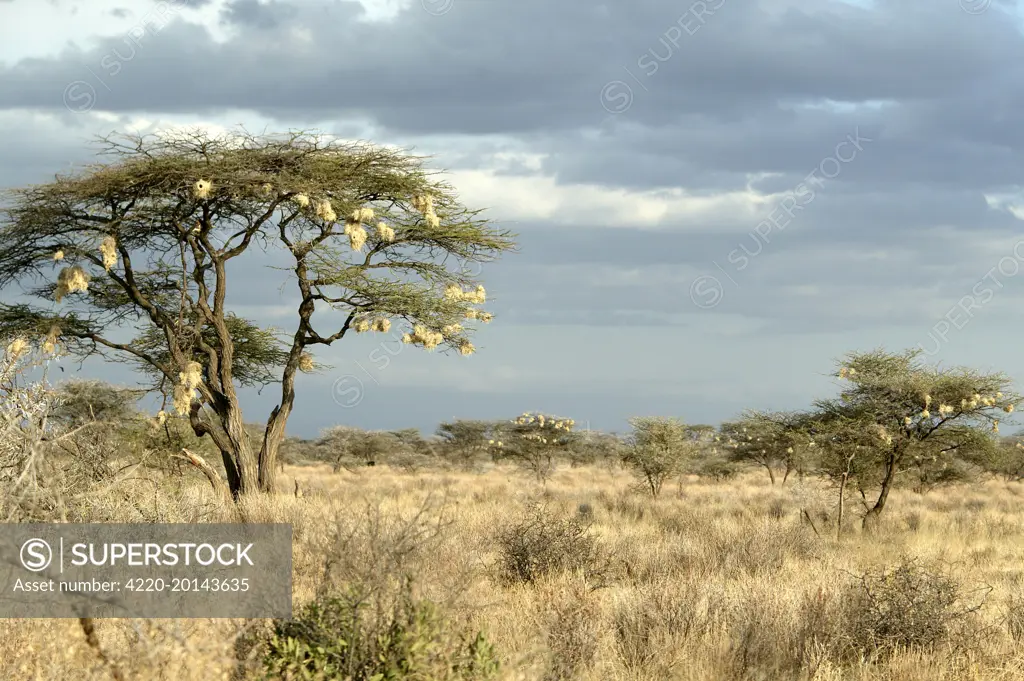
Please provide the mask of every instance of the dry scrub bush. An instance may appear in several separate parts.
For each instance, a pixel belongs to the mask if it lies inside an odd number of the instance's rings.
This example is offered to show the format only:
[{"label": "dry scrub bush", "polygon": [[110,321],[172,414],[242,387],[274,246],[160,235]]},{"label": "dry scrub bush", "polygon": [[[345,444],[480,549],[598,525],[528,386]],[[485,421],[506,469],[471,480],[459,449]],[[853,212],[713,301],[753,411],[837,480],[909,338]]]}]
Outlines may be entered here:
[{"label": "dry scrub bush", "polygon": [[[47,380],[50,363],[60,358],[57,345],[45,352],[37,345],[16,337],[0,358],[0,512],[7,522],[39,522],[76,520],[82,517],[81,508],[89,506],[90,500],[122,484],[137,472],[137,466],[116,459],[120,442],[111,431],[111,424],[93,419],[69,420],[62,415],[67,395],[52,388]],[[28,380],[34,372],[36,380]]]},{"label": "dry scrub bush", "polygon": [[794,518],[789,522],[766,518],[753,518],[735,522],[724,521],[704,511],[695,509],[657,517],[656,522],[665,533],[675,539],[677,566],[656,566],[656,570],[679,569],[702,574],[716,574],[731,578],[758,577],[778,573],[790,560],[811,561],[824,555],[825,545],[810,527]]},{"label": "dry scrub bush", "polygon": [[734,479],[740,472],[740,468],[737,464],[722,456],[706,456],[695,460],[689,467],[689,472],[700,477],[700,478],[720,482]]},{"label": "dry scrub bush", "polygon": [[46,440],[53,435],[53,426],[48,422],[48,417],[56,402],[56,396],[46,383],[45,371],[42,380],[35,382],[25,381],[25,374],[35,369],[48,366],[48,358],[37,356],[24,339],[15,338],[8,343],[0,361],[0,484],[3,494],[1,510],[7,521],[48,519],[60,505],[59,490],[54,490],[47,484],[51,479],[53,464],[46,456]]},{"label": "dry scrub bush", "polygon": [[519,518],[502,529],[496,538],[499,553],[498,568],[500,580],[507,584],[532,583],[543,577],[563,572],[578,572],[597,585],[603,582],[609,568],[609,559],[596,537],[590,533],[591,523],[580,515],[557,513],[542,505],[535,505]]},{"label": "dry scrub bush", "polygon": [[[339,511],[327,534],[310,538],[310,554],[321,557],[314,599],[295,621],[275,623],[272,631],[243,642],[238,651],[243,667],[252,671],[255,661],[266,678],[325,679],[343,678],[355,681],[416,680],[480,680],[492,678],[497,671],[497,655],[481,631],[472,631],[457,615],[456,598],[463,590],[466,577],[441,558],[450,523],[443,505],[437,506],[429,497],[409,517],[385,511],[380,504],[367,506],[363,515]],[[446,564],[445,575],[427,571],[429,565]]]},{"label": "dry scrub bush", "polygon": [[845,631],[852,649],[872,658],[885,659],[904,648],[932,648],[942,645],[961,650],[976,646],[984,633],[977,616],[989,591],[967,593],[957,579],[946,570],[911,559],[904,559],[893,568],[883,568],[860,575],[845,594]]}]

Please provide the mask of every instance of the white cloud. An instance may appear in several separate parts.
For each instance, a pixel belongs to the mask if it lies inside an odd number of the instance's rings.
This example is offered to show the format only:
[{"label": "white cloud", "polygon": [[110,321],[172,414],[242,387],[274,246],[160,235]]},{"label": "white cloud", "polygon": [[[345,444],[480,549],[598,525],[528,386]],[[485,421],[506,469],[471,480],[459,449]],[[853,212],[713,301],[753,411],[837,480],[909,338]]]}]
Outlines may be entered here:
[{"label": "white cloud", "polygon": [[555,177],[538,174],[531,176],[515,176],[501,175],[490,169],[451,171],[448,179],[459,191],[467,205],[488,207],[490,218],[502,220],[546,220],[561,224],[583,227],[601,226],[650,228],[673,227],[703,229],[709,219],[730,216],[750,221],[751,226],[771,212],[771,207],[782,198],[783,194],[763,194],[750,190],[726,192],[705,196],[692,195],[683,189],[647,191],[634,191],[589,184],[560,185]]}]

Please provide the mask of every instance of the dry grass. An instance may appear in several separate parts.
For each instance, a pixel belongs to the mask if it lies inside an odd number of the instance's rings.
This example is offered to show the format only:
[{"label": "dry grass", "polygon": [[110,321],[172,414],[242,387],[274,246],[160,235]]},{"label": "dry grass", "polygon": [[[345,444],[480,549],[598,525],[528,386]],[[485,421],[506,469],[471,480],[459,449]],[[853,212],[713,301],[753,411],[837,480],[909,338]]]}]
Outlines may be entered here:
[{"label": "dry grass", "polygon": [[[562,469],[543,487],[503,467],[480,474],[427,471],[408,473],[382,466],[335,473],[326,467],[288,467],[281,489],[292,490],[297,479],[304,496],[283,495],[232,509],[219,506],[201,480],[175,488],[122,491],[94,500],[95,519],[205,522],[230,519],[269,520],[294,523],[295,610],[334,583],[371,579],[366,567],[388,565],[387,574],[415,573],[419,595],[442,604],[455,626],[485,632],[503,660],[502,679],[681,680],[772,679],[865,680],[1024,679],[1024,484],[993,483],[928,493],[896,492],[875,535],[863,535],[854,521],[841,539],[836,540],[829,496],[811,483],[772,487],[758,474],[718,483],[691,480],[667,487],[657,501],[636,493],[629,473],[595,468]],[[236,640],[242,631],[269,623],[226,620],[98,620],[96,636],[127,679],[231,679],[236,672]],[[936,567],[943,579],[935,609],[953,602],[949,589],[959,589],[962,598],[944,614],[956,620],[956,636],[930,630],[926,645],[872,650],[856,626],[866,617],[857,576],[882,574],[905,559]],[[496,536],[540,502],[554,517],[582,519],[608,563],[597,583],[581,568],[541,575],[532,583],[505,583]],[[77,620],[5,620],[0,625],[7,652],[0,660],[0,679],[111,679],[110,670],[87,644]],[[874,622],[887,605],[872,602]],[[333,567],[325,577],[324,562],[330,556]]]}]

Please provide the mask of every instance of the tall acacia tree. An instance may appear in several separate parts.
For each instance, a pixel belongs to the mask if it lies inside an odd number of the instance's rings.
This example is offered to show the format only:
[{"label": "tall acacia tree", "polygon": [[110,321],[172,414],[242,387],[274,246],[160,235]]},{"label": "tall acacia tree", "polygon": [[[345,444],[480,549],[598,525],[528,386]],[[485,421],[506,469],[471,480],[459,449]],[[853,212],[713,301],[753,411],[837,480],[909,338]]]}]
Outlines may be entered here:
[{"label": "tall acacia tree", "polygon": [[981,372],[967,368],[940,368],[920,362],[920,349],[894,353],[876,350],[849,354],[833,376],[846,382],[838,398],[815,401],[815,410],[805,415],[801,423],[821,445],[821,471],[841,484],[841,493],[848,482],[855,482],[863,493],[869,488],[878,489],[873,504],[869,504],[862,524],[867,528],[883,513],[890,491],[909,466],[957,460],[970,463],[987,461],[994,450],[999,422],[1019,406],[1023,397],[1011,389],[1013,384],[1005,374]]},{"label": "tall acacia tree", "polygon": [[[0,332],[45,335],[50,346],[57,337],[72,356],[121,356],[152,378],[150,389],[173,393],[175,411],[188,419],[196,435],[210,437],[221,453],[232,495],[274,491],[275,461],[294,402],[296,373],[317,368],[309,348],[338,342],[350,332],[389,331],[393,319],[408,329],[401,340],[430,350],[440,347],[467,355],[475,351],[470,339],[473,323],[490,321],[491,315],[479,308],[487,294],[464,265],[491,261],[515,247],[511,235],[460,204],[452,188],[425,170],[422,157],[363,143],[345,143],[308,132],[257,136],[244,132],[221,136],[195,130],[154,135],[113,134],[99,139],[103,161],[56,177],[53,182],[10,191],[0,230],[0,287],[18,286],[30,302],[0,305]],[[296,326],[289,336],[236,315],[229,309],[229,290],[240,271],[234,261],[256,248],[282,250],[291,263],[286,270],[297,295]],[[243,425],[238,386],[280,384],[279,402],[267,420],[261,444],[253,445]]]}]

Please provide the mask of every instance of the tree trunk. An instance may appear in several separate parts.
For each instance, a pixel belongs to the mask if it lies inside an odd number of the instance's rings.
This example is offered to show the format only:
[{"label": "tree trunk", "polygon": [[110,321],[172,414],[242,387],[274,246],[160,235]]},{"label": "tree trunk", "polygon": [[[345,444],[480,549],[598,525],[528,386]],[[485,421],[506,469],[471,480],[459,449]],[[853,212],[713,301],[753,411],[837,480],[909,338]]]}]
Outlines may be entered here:
[{"label": "tree trunk", "polygon": [[290,412],[290,405],[284,408],[279,406],[274,409],[268,421],[259,455],[258,466],[259,488],[262,492],[270,494],[275,493],[276,487],[277,462],[280,444],[284,436],[287,419]]},{"label": "tree trunk", "polygon": [[212,427],[201,419],[199,413],[202,406],[198,401],[193,402],[190,412],[190,422],[194,433],[199,437],[209,435],[220,452],[227,480],[227,485],[233,499],[252,493],[258,492],[257,460],[252,449],[250,439],[244,429],[242,413],[239,407],[227,400],[220,400],[215,404],[209,405],[220,422],[220,428]]},{"label": "tree trunk", "polygon": [[772,485],[776,485],[776,481],[775,476],[773,471],[769,465],[765,465],[765,467],[769,475],[770,479]]},{"label": "tree trunk", "polygon": [[873,507],[869,509],[864,518],[862,524],[862,528],[866,530],[870,529],[875,525],[885,506],[892,484],[898,464],[898,460],[895,456],[891,456],[887,462],[886,473],[882,483],[879,495]]},{"label": "tree trunk", "polygon": [[236,407],[230,409],[225,429],[234,450],[234,460],[237,471],[237,478],[236,487],[232,489],[232,493],[235,498],[249,494],[257,493],[260,489],[257,462],[250,439],[244,429],[241,410]]},{"label": "tree trunk", "polygon": [[300,311],[305,310],[291,355],[282,375],[282,388],[281,403],[275,407],[268,419],[258,457],[257,464],[258,487],[263,493],[272,494],[277,491],[276,478],[278,467],[277,463],[280,445],[284,438],[287,421],[294,404],[295,393],[294,388],[296,372],[298,368],[302,347],[299,343],[299,339],[305,332],[305,321],[311,311],[311,301],[305,301]]},{"label": "tree trunk", "polygon": [[845,492],[848,480],[848,474],[843,474],[839,490],[839,503],[838,508],[837,531],[836,539],[839,540],[841,536],[845,505]]},{"label": "tree trunk", "polygon": [[841,538],[842,527],[844,518],[845,508],[845,493],[851,472],[852,463],[855,453],[849,456],[846,460],[846,468],[842,476],[839,494],[838,521],[837,522],[837,541]]}]

